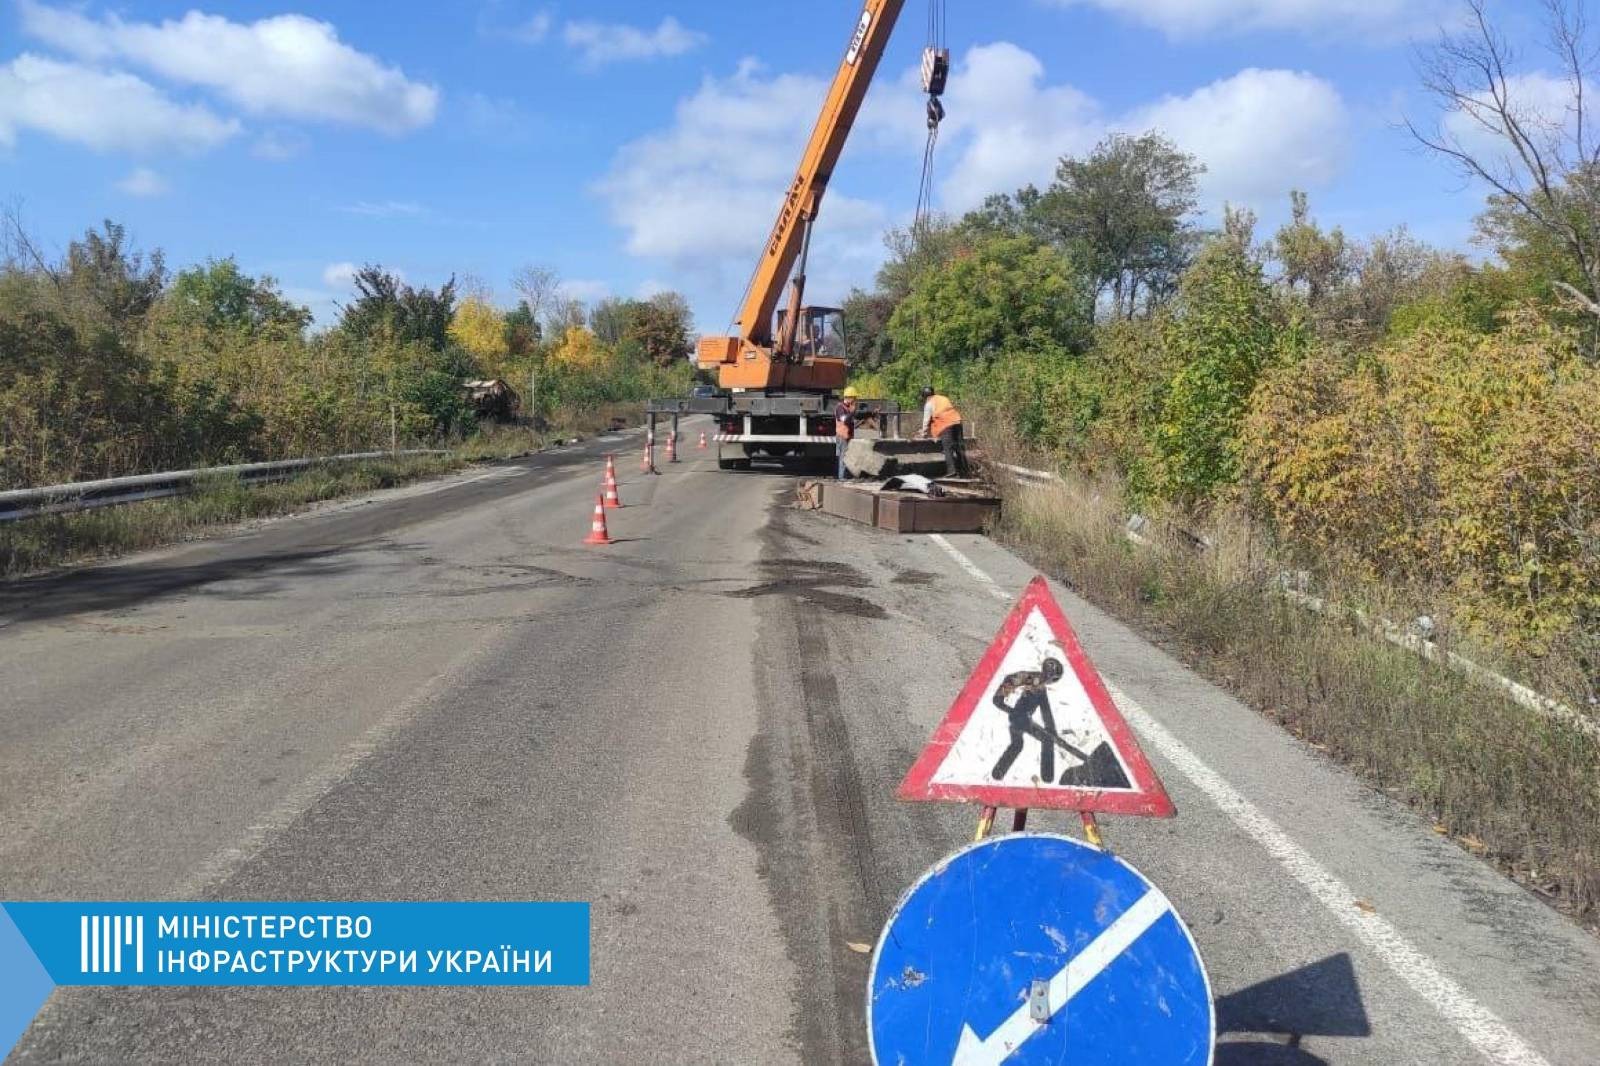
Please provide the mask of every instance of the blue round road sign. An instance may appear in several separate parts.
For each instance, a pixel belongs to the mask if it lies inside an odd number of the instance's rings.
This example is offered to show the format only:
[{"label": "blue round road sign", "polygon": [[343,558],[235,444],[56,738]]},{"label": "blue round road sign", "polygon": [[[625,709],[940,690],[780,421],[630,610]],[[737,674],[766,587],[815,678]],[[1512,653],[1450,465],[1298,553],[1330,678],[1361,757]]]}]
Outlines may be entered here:
[{"label": "blue round road sign", "polygon": [[1210,984],[1190,933],[1165,896],[1128,863],[1067,836],[1019,834],[981,840],[941,862],[906,893],[889,919],[874,953],[868,989],[867,1019],[874,1062],[880,1066],[985,1066],[1070,1063],[1074,1066],[1210,1066],[1215,1040],[1215,1018]]}]

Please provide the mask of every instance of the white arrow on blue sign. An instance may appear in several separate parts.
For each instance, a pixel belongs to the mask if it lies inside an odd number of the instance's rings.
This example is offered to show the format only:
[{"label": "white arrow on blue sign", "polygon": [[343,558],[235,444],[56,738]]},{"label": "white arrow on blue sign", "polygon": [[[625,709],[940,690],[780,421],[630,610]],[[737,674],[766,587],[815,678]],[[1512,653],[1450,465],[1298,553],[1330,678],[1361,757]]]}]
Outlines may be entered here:
[{"label": "white arrow on blue sign", "polygon": [[1019,834],[979,841],[943,861],[906,892],[886,926],[873,957],[866,1012],[876,1066],[1013,1066],[1069,1062],[1076,1066],[1211,1066],[1215,1041],[1215,1015],[1210,985],[1193,938],[1167,898],[1128,863],[1067,836]]}]

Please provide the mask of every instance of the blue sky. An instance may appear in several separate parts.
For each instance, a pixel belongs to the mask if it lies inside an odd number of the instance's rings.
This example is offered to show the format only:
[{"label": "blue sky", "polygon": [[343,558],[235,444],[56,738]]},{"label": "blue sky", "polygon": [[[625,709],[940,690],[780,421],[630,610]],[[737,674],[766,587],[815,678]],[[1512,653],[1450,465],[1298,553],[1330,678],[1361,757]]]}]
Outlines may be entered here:
[{"label": "blue sky", "polygon": [[[248,272],[269,273],[325,322],[348,289],[348,264],[379,262],[422,284],[471,274],[509,302],[511,274],[524,263],[552,265],[581,299],[675,288],[689,294],[703,330],[728,322],[859,8],[859,0],[538,3],[518,0],[173,3],[0,0],[0,196],[47,247],[56,249],[102,217],[125,222],[141,244],[164,248],[173,266],[233,254]],[[990,193],[1049,178],[1056,156],[1084,151],[1108,131],[1159,128],[1206,161],[1205,207],[1215,215],[1224,199],[1257,209],[1266,228],[1283,218],[1290,188],[1307,188],[1318,216],[1361,237],[1404,223],[1425,240],[1464,248],[1482,195],[1438,160],[1419,153],[1397,124],[1404,113],[1428,114],[1416,90],[1411,49],[1459,9],[1445,0],[949,0],[948,37],[957,58],[938,170],[940,206],[958,212]],[[885,226],[904,221],[914,206],[924,125],[913,73],[924,38],[926,0],[909,0],[869,103],[833,182],[813,251],[812,298],[823,303],[872,278]]]}]

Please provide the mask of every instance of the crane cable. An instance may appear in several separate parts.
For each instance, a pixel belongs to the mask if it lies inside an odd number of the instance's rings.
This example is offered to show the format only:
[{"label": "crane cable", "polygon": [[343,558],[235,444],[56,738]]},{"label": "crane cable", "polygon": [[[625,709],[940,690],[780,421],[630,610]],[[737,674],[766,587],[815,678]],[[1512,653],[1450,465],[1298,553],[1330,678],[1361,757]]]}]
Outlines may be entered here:
[{"label": "crane cable", "polygon": [[946,0],[928,0],[927,39],[922,61],[923,88],[927,96],[927,116],[928,134],[923,157],[916,209],[913,224],[913,233],[920,233],[927,224],[932,211],[934,167],[934,161],[941,124],[946,113],[941,99],[947,84],[950,68],[950,53],[946,43]]}]

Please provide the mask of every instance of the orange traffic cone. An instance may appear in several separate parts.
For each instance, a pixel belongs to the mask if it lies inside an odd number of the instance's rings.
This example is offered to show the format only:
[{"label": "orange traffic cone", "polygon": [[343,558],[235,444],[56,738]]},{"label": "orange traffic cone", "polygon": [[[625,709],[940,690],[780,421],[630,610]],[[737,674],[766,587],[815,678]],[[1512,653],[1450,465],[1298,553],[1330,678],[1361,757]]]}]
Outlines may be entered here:
[{"label": "orange traffic cone", "polygon": [[606,546],[613,543],[608,533],[605,514],[605,508],[603,498],[597,497],[590,535],[582,542],[586,545]]},{"label": "orange traffic cone", "polygon": [[676,446],[677,433],[669,433],[667,439],[667,450],[666,448],[667,460],[670,463],[677,463],[678,461]]},{"label": "orange traffic cone", "polygon": [[641,471],[645,473],[654,473],[655,469],[653,456],[654,442],[653,438],[647,438],[646,441],[641,464]]},{"label": "orange traffic cone", "polygon": [[603,481],[604,499],[604,508],[609,509],[618,509],[624,507],[620,500],[619,487],[615,470],[614,457],[608,455],[605,475]]},{"label": "orange traffic cone", "polygon": [[708,450],[708,440],[706,432],[702,430],[699,437],[698,450]]}]

